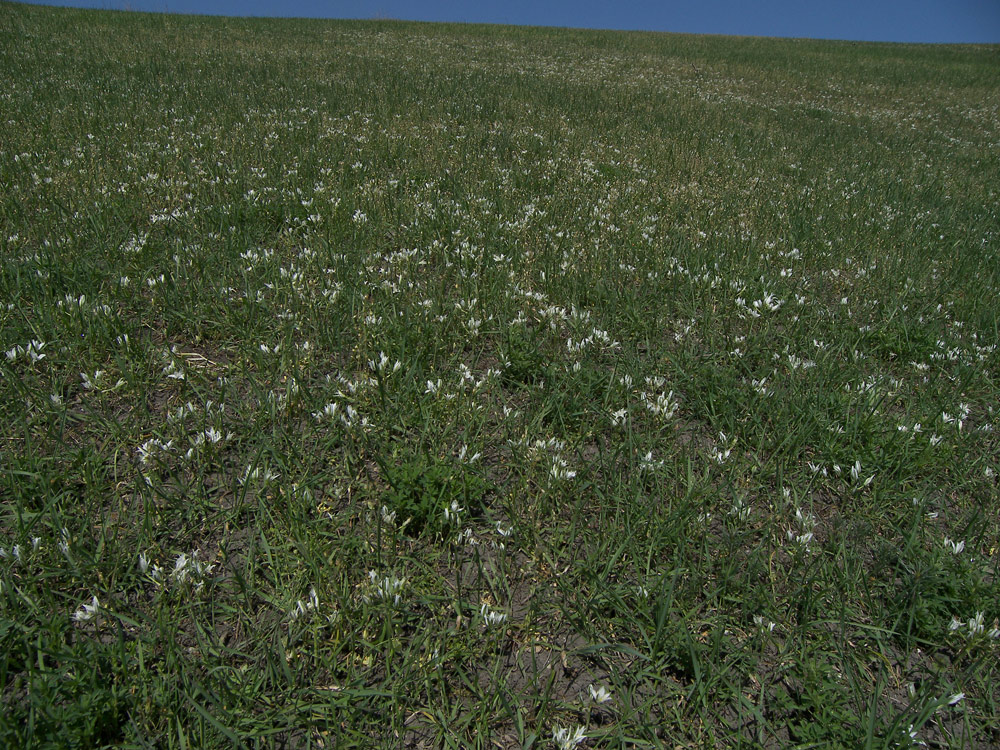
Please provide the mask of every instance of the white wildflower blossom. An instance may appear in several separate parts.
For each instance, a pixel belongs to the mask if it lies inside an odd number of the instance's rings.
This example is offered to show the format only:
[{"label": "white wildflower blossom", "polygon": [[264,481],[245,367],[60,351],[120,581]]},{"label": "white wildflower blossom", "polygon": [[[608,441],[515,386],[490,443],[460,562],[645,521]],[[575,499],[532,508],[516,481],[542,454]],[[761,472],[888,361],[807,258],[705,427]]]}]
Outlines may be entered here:
[{"label": "white wildflower blossom", "polygon": [[639,463],[640,469],[649,471],[658,469],[663,467],[666,463],[662,460],[654,460],[652,451],[648,451],[644,456],[640,457],[640,461]]},{"label": "white wildflower blossom", "polygon": [[813,474],[822,474],[823,477],[828,476],[827,468],[818,464],[811,462],[807,462],[808,467]]},{"label": "white wildflower blossom", "polygon": [[289,618],[294,621],[318,609],[319,605],[319,601],[317,593],[314,586],[310,586],[308,599],[305,601],[299,599],[289,613]]},{"label": "white wildflower blossom", "polygon": [[506,614],[492,609],[489,604],[484,602],[481,606],[480,613],[487,627],[492,627],[503,623],[508,619],[508,615]]},{"label": "white wildflower blossom", "polygon": [[577,472],[568,468],[569,463],[559,456],[552,457],[552,465],[549,473],[552,478],[557,481],[567,481],[572,479],[576,476]]},{"label": "white wildflower blossom", "polygon": [[481,451],[470,455],[469,450],[467,445],[463,444],[460,449],[458,457],[460,461],[470,465],[478,461],[482,456]]},{"label": "white wildflower blossom", "polygon": [[196,550],[190,556],[185,553],[179,554],[175,561],[174,567],[170,575],[171,580],[178,586],[189,584],[193,585],[196,590],[201,590],[204,584],[204,578],[214,570],[214,565],[206,564],[199,559],[199,554]]},{"label": "white wildflower blossom", "polygon": [[457,500],[452,500],[451,504],[445,507],[443,511],[444,518],[446,523],[453,522],[457,524],[460,523],[460,517],[465,509],[459,506]]},{"label": "white wildflower blossom", "polygon": [[379,374],[386,374],[387,370],[390,374],[396,372],[402,367],[402,363],[397,360],[391,363],[388,356],[384,352],[380,352],[380,356],[378,360],[368,360],[369,369]]},{"label": "white wildflower blossom", "polygon": [[736,498],[732,507],[730,510],[730,515],[736,518],[740,522],[744,523],[749,519],[752,512],[751,507],[744,502],[741,498]]},{"label": "white wildflower blossom", "polygon": [[952,554],[957,555],[964,551],[965,545],[965,541],[956,542],[945,536],[944,545]]},{"label": "white wildflower blossom", "polygon": [[351,429],[358,426],[364,429],[371,425],[367,417],[362,415],[351,405],[347,405],[345,409],[345,413],[340,416],[340,421],[346,428]]},{"label": "white wildflower blossom", "polygon": [[184,380],[186,376],[183,369],[179,368],[175,362],[172,360],[162,369],[162,373],[169,379]]},{"label": "white wildflower blossom", "polygon": [[600,704],[608,702],[612,699],[612,695],[606,686],[600,686],[596,688],[592,683],[588,688],[591,698],[595,703]]},{"label": "white wildflower blossom", "polygon": [[101,606],[96,596],[93,596],[90,604],[83,603],[80,608],[73,613],[73,619],[79,622],[85,622],[91,620],[99,614]]},{"label": "white wildflower blossom", "polygon": [[777,624],[767,619],[760,615],[754,615],[753,618],[754,623],[760,631],[762,633],[768,633],[773,632]]},{"label": "white wildflower blossom", "polygon": [[581,744],[586,738],[585,730],[582,726],[572,730],[565,728],[553,728],[552,740],[560,750],[571,750]]},{"label": "white wildflower blossom", "polygon": [[807,550],[814,537],[813,529],[816,527],[816,520],[811,514],[803,513],[801,509],[796,509],[794,527],[786,530],[786,536],[788,541],[799,545]]},{"label": "white wildflower blossom", "polygon": [[60,531],[60,541],[56,544],[61,553],[69,560],[70,558],[70,534],[67,528],[63,527]]},{"label": "white wildflower blossom", "polygon": [[678,404],[674,397],[673,390],[665,393],[661,392],[652,397],[646,392],[640,392],[640,399],[648,410],[654,414],[665,419],[670,419],[675,415],[678,408]]},{"label": "white wildflower blossom", "polygon": [[85,373],[80,373],[83,388],[86,390],[93,390],[98,387],[102,379],[104,372],[103,370],[96,370],[92,376]]},{"label": "white wildflower blossom", "polygon": [[953,615],[948,627],[949,632],[954,632],[958,633],[967,639],[974,639],[985,633],[986,637],[993,639],[1000,638],[1000,621],[994,619],[993,626],[987,633],[983,611],[977,611],[972,618],[964,621]]},{"label": "white wildflower blossom", "polygon": [[728,438],[725,433],[719,432],[719,444],[712,446],[709,451],[709,458],[719,464],[723,463],[730,457],[732,450],[728,445]]},{"label": "white wildflower blossom", "polygon": [[255,466],[248,466],[243,475],[239,480],[240,485],[244,485],[251,482],[259,481],[266,484],[267,483],[275,481],[280,478],[280,474],[273,472],[269,467]]},{"label": "white wildflower blossom", "polygon": [[867,487],[873,482],[874,474],[865,479],[862,480],[862,467],[861,463],[858,459],[850,470],[851,479],[859,489]]},{"label": "white wildflower blossom", "polygon": [[[375,570],[370,570],[368,574],[370,582],[374,588],[374,595],[379,599],[387,601],[391,600],[394,605],[398,605],[402,599],[401,592],[405,585],[406,580],[393,575],[380,578]],[[369,602],[371,597],[365,596],[364,601]]]},{"label": "white wildflower blossom", "polygon": [[335,402],[331,402],[326,404],[322,409],[312,413],[312,415],[316,421],[320,421],[325,418],[333,420],[337,418],[339,411],[339,404]]}]

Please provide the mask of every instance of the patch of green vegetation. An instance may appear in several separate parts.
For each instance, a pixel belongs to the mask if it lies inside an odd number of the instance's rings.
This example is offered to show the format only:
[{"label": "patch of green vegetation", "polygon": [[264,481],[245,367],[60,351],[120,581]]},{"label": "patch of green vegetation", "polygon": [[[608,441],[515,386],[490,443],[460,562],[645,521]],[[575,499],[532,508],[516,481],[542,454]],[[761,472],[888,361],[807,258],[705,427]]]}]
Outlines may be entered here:
[{"label": "patch of green vegetation", "polygon": [[426,452],[418,452],[411,455],[403,455],[383,467],[390,487],[382,494],[381,499],[387,513],[392,513],[399,522],[401,530],[413,536],[428,533],[438,535],[457,526],[466,514],[482,515],[484,497],[488,489],[488,483],[473,471],[452,459],[444,460],[431,457]]}]

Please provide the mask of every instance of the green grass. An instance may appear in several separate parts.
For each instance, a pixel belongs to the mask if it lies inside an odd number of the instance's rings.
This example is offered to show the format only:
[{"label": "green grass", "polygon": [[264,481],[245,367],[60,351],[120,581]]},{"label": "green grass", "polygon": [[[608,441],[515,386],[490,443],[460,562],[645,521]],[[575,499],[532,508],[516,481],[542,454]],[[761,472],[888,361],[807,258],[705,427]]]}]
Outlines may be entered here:
[{"label": "green grass", "polygon": [[707,747],[993,747],[1000,743],[998,529],[998,306],[1000,49],[994,46],[912,46],[379,22],[241,20],[56,9],[0,3],[0,685],[0,745],[26,747],[572,747]]}]

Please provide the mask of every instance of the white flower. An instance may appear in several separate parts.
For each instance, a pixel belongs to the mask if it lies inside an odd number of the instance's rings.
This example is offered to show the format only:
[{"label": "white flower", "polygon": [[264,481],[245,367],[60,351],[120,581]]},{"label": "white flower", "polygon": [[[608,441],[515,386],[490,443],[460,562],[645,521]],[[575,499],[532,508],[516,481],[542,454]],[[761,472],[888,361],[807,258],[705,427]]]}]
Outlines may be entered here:
[{"label": "white flower", "polygon": [[402,364],[401,362],[397,360],[390,365],[390,361],[388,357],[384,352],[380,352],[380,357],[378,361],[374,360],[369,360],[368,363],[371,370],[378,373],[385,373],[388,367],[391,373],[395,373],[401,368]]},{"label": "white flower", "polygon": [[984,631],[984,616],[982,611],[975,613],[977,614],[966,623],[971,637],[974,636]]},{"label": "white flower", "polygon": [[[368,574],[369,578],[375,589],[375,594],[379,599],[386,600],[391,599],[395,605],[399,604],[402,598],[400,592],[405,585],[406,581],[395,576],[386,576],[379,580],[378,575],[375,570],[370,570]],[[365,597],[365,601],[369,601],[368,597]]]},{"label": "white flower", "polygon": [[323,409],[315,412],[313,412],[313,417],[318,421],[325,417],[333,419],[336,418],[339,408],[339,404],[332,402],[325,405]]},{"label": "white flower", "polygon": [[464,508],[460,507],[457,501],[453,500],[450,505],[445,507],[444,512],[444,517],[446,522],[454,521],[455,523],[459,523],[460,515],[464,510]]},{"label": "white flower", "polygon": [[557,481],[566,481],[572,479],[576,476],[576,471],[572,470],[568,468],[569,464],[565,460],[557,456],[552,458],[552,467],[550,470],[550,476]]},{"label": "white flower", "polygon": [[640,458],[640,468],[646,470],[655,470],[664,466],[664,461],[658,461],[654,460],[652,451],[648,451],[644,456]]},{"label": "white flower", "polygon": [[798,529],[790,529],[786,530],[787,539],[804,547],[808,548],[809,543],[813,540],[814,536],[812,529],[816,527],[816,520],[811,514],[802,512],[800,508],[796,510],[795,519]]},{"label": "white flower", "polygon": [[965,547],[965,541],[956,542],[947,537],[945,537],[944,544],[945,548],[950,550],[955,555],[961,554]]},{"label": "white flower", "polygon": [[709,452],[709,458],[720,464],[724,463],[728,459],[731,454],[731,449],[720,450],[717,446],[712,446]]},{"label": "white flower", "polygon": [[474,463],[482,457],[482,452],[476,452],[475,454],[469,455],[468,450],[468,446],[463,444],[460,449],[458,457],[460,461],[470,464]]},{"label": "white flower", "polygon": [[70,559],[70,535],[67,528],[63,527],[60,532],[60,541],[56,544],[62,554],[68,559]]},{"label": "white flower", "polygon": [[83,622],[91,620],[99,613],[100,605],[96,596],[92,596],[91,604],[83,604],[73,615],[74,621]]},{"label": "white flower", "polygon": [[490,627],[500,624],[507,620],[507,615],[503,613],[492,610],[487,603],[483,603],[480,611],[486,625]]},{"label": "white flower", "polygon": [[177,583],[184,583],[188,577],[189,571],[188,565],[189,563],[189,558],[185,553],[181,553],[177,558],[175,562],[175,566],[171,576]]},{"label": "white flower", "polygon": [[660,392],[653,399],[647,392],[640,392],[640,400],[643,401],[646,408],[653,413],[666,419],[672,418],[677,411],[678,405],[672,390],[666,393]]},{"label": "white flower", "polygon": [[317,593],[314,586],[311,586],[309,592],[309,598],[307,602],[300,600],[297,601],[295,606],[289,613],[290,619],[295,620],[304,615],[310,612],[317,610],[319,606],[319,601]]},{"label": "white flower", "polygon": [[745,504],[742,499],[737,498],[734,502],[729,514],[735,517],[738,521],[745,522],[748,520],[752,512],[751,507]]},{"label": "white flower", "polygon": [[808,546],[809,542],[811,542],[814,536],[813,532],[808,532],[803,534],[797,535],[791,530],[787,530],[787,538],[792,541],[804,546]]},{"label": "white flower", "polygon": [[175,562],[174,568],[171,574],[171,579],[178,585],[183,585],[192,579],[196,590],[200,590],[204,583],[204,576],[212,572],[214,565],[207,565],[200,560],[196,550],[190,557],[184,553],[179,554]]},{"label": "white flower", "polygon": [[590,685],[588,689],[592,699],[596,703],[600,704],[608,702],[611,700],[612,696],[610,692],[605,686],[601,686],[595,689],[594,685]]},{"label": "white flower", "polygon": [[959,692],[949,697],[948,701],[948,705],[955,705],[961,701],[965,698],[965,692]]},{"label": "white flower", "polygon": [[754,615],[753,620],[755,624],[760,630],[762,632],[773,632],[776,626],[774,622],[766,619],[760,615]]},{"label": "white flower", "polygon": [[86,390],[92,390],[96,388],[103,375],[103,370],[96,370],[92,377],[85,373],[80,373],[83,388]]},{"label": "white flower", "polygon": [[178,368],[175,362],[171,360],[162,370],[163,373],[168,379],[185,380],[185,374],[182,369]]},{"label": "white flower", "polygon": [[586,738],[585,732],[583,727],[577,727],[575,731],[571,732],[568,728],[553,728],[553,741],[560,750],[570,750],[583,742]]}]

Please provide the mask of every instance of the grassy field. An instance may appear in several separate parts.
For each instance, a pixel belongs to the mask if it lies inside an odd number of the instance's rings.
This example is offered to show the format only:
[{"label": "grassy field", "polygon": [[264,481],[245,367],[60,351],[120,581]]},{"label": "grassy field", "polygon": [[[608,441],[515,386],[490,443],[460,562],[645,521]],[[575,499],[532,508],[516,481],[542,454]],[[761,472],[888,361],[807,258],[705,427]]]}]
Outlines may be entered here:
[{"label": "grassy field", "polygon": [[1000,47],[888,45],[406,23],[212,19],[0,5],[0,745],[7,747],[982,748],[1000,746],[1000,523],[1000,305]]}]

